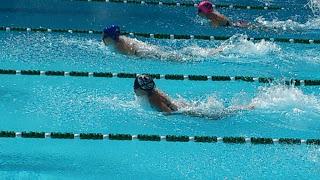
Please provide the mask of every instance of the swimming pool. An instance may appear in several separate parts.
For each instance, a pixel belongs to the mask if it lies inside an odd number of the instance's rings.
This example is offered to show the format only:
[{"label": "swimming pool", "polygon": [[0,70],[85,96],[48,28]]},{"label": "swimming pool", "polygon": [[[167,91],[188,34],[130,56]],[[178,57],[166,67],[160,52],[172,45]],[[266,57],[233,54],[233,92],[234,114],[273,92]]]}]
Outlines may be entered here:
[{"label": "swimming pool", "polygon": [[[133,78],[109,78],[41,75],[37,76],[1,74],[0,93],[1,97],[0,110],[2,130],[19,132],[26,131],[44,132],[101,133],[173,135],[230,137],[251,137],[319,139],[319,123],[320,107],[319,86],[285,86],[283,80],[296,79],[320,79],[319,69],[320,65],[320,44],[289,43],[266,41],[250,41],[245,37],[271,37],[320,39],[318,18],[307,8],[300,8],[308,2],[295,1],[282,10],[220,9],[233,18],[241,17],[248,20],[265,21],[268,25],[281,26],[287,29],[280,32],[211,28],[205,22],[194,15],[195,11],[193,7],[166,6],[117,3],[54,0],[38,1],[23,0],[9,1],[1,1],[0,14],[0,26],[36,28],[101,30],[106,24],[118,22],[127,32],[227,36],[233,36],[228,40],[223,41],[159,39],[140,37],[136,38],[184,57],[180,60],[172,60],[164,53],[162,59],[152,58],[139,58],[122,55],[101,44],[100,34],[21,31],[0,31],[0,69],[55,71],[82,71],[91,72],[175,74],[190,75],[272,77],[278,80],[270,84],[240,81],[201,81],[156,79],[157,86],[177,101],[189,103],[190,108],[208,114],[214,114],[231,105],[243,105],[252,102],[258,107],[252,111],[245,111],[217,120],[177,115],[165,116],[146,107],[134,98]],[[319,145],[258,144],[260,145],[216,142],[218,143],[125,141],[102,140],[15,138],[1,138],[0,145],[0,176],[7,179],[123,179],[129,177],[133,179],[220,179],[224,178],[245,179],[261,178],[268,179],[272,176],[281,179],[288,177],[315,179],[319,176],[320,156]],[[228,0],[220,3],[256,6],[266,3],[281,7],[285,6],[285,2],[275,1],[234,1]],[[212,56],[212,47],[224,46],[224,52]]]}]

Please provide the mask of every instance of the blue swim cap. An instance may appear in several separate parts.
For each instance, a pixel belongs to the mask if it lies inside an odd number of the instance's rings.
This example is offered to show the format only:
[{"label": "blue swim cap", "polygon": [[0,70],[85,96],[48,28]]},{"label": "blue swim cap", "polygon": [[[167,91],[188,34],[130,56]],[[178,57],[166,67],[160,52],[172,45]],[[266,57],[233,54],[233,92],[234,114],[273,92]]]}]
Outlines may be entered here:
[{"label": "blue swim cap", "polygon": [[103,38],[107,38],[108,37],[116,41],[117,40],[119,39],[120,33],[120,27],[116,25],[112,25],[108,27],[106,27],[104,28],[103,33]]}]

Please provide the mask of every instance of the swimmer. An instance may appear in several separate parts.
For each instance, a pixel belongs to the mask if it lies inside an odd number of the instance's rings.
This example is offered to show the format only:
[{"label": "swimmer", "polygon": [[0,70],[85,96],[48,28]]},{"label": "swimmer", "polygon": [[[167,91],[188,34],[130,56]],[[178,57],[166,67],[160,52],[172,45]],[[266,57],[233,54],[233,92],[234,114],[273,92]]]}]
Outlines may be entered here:
[{"label": "swimmer", "polygon": [[233,22],[228,18],[222,14],[221,14],[216,10],[213,8],[213,4],[211,2],[207,1],[202,1],[198,6],[198,15],[199,15],[208,19],[209,19],[214,27],[225,26],[245,27],[249,27],[252,26],[248,23],[244,21],[241,21]]},{"label": "swimmer", "polygon": [[183,58],[178,54],[170,52],[165,52],[163,51],[157,46],[145,43],[134,38],[127,37],[123,35],[119,35],[121,34],[120,29],[120,27],[116,25],[112,25],[103,29],[102,39],[105,45],[110,45],[112,46],[122,54],[131,55],[139,57],[152,58],[156,58],[163,59],[161,58],[169,59],[173,59],[178,60]]},{"label": "swimmer", "polygon": [[134,82],[134,91],[136,95],[141,97],[142,96],[147,97],[151,106],[161,112],[170,113],[177,111],[178,109],[177,105],[174,104],[169,98],[169,97],[159,90],[155,88],[155,83],[151,77],[146,75],[141,75],[137,76]]},{"label": "swimmer", "polygon": [[[112,25],[103,29],[102,40],[105,45],[109,45],[113,47],[118,51],[123,54],[136,56],[138,57],[151,58],[166,59],[177,60],[190,59],[194,57],[185,53],[178,53],[174,51],[168,52],[163,51],[160,47],[143,42],[138,40],[134,38],[127,37],[123,35],[121,35],[120,27],[116,25]],[[223,51],[223,47],[219,47],[217,48],[213,48],[210,53],[213,55]]]},{"label": "swimmer", "polygon": [[165,112],[165,115],[176,114],[181,114],[199,117],[205,117],[213,119],[218,119],[224,117],[242,110],[250,110],[254,109],[254,105],[244,106],[234,106],[226,108],[225,109],[223,113],[211,115],[207,115],[194,111],[189,111],[179,112],[179,105],[180,107],[181,108],[187,106],[187,104],[176,104],[163,92],[156,88],[155,82],[153,80],[150,76],[146,75],[139,75],[135,78],[134,85],[134,91],[136,95],[136,96],[141,97],[147,98],[147,99],[152,107],[161,112]]},{"label": "swimmer", "polygon": [[116,49],[122,53],[129,55],[139,55],[138,46],[136,41],[131,38],[129,38],[125,36],[120,35],[120,27],[116,25],[112,25],[109,27],[104,28],[102,36],[102,39],[105,45],[113,45]]}]

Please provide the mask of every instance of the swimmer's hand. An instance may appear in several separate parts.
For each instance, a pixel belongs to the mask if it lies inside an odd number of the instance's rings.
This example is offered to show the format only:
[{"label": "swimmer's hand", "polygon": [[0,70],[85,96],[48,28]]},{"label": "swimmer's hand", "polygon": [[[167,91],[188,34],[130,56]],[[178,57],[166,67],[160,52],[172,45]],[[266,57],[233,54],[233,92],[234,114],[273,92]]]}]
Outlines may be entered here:
[{"label": "swimmer's hand", "polygon": [[250,23],[242,20],[234,22],[231,24],[235,27],[245,28],[249,28],[251,26]]},{"label": "swimmer's hand", "polygon": [[164,114],[167,115],[186,115],[194,117],[208,118],[213,119],[219,119],[220,117],[220,115],[216,114],[211,115],[205,114],[201,114],[203,113],[191,110],[187,110],[189,111],[176,111],[169,113]]},{"label": "swimmer's hand", "polygon": [[248,110],[252,110],[256,108],[255,106],[251,104],[252,105],[249,105],[247,106]]}]

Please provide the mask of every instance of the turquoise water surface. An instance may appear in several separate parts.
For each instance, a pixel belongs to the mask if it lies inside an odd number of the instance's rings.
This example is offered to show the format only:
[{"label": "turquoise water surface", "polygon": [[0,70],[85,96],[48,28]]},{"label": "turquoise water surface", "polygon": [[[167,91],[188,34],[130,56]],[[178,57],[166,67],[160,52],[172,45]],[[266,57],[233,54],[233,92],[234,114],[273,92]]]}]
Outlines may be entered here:
[{"label": "turquoise water surface", "polygon": [[[135,134],[228,136],[287,138],[319,138],[320,90],[318,86],[306,86],[296,87],[284,85],[281,79],[320,79],[320,46],[316,44],[297,44],[261,41],[248,41],[246,36],[286,37],[295,38],[320,39],[319,18],[307,8],[302,8],[302,2],[293,2],[282,11],[235,10],[223,9],[224,13],[230,13],[232,18],[240,17],[248,20],[265,22],[269,26],[286,27],[285,30],[269,32],[228,28],[212,29],[206,22],[195,16],[193,8],[148,6],[125,4],[49,0],[44,2],[25,0],[1,1],[0,14],[0,26],[34,27],[90,29],[99,30],[107,24],[115,21],[128,31],[188,34],[225,35],[233,36],[225,41],[183,40],[164,40],[136,37],[147,44],[146,57],[133,57],[120,54],[113,49],[102,44],[100,35],[93,34],[24,32],[10,32],[0,31],[0,69],[111,72],[210,75],[268,77],[273,77],[280,80],[271,84],[251,83],[240,81],[221,82],[213,81],[194,81],[156,80],[157,87],[165,92],[176,102],[188,104],[188,108],[209,116],[220,113],[227,107],[254,104],[256,109],[248,111],[242,111],[217,120],[205,118],[177,115],[167,116],[152,109],[146,104],[134,96],[132,78],[57,77],[45,76],[0,75],[0,110],[1,130],[87,133],[116,133]],[[19,138],[15,139],[1,138],[0,145],[0,176],[4,179],[205,179],[266,179],[274,178],[315,179],[320,175],[320,151],[318,146],[302,145],[266,145],[207,143],[142,142],[136,141],[28,139]],[[266,1],[221,1],[221,3],[235,3],[257,5],[263,5]],[[162,58],[150,57],[149,52],[158,52]],[[267,1],[272,5],[284,6],[284,2]],[[217,54],[212,52],[218,47],[222,47],[223,51]],[[181,12],[185,16],[172,16]],[[163,18],[170,15],[175,18]]]}]

